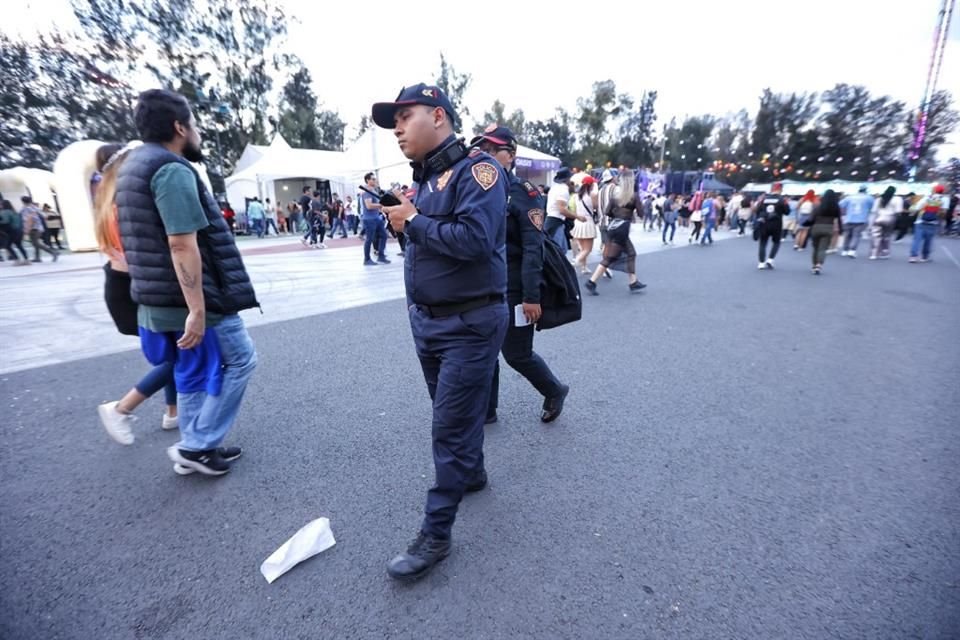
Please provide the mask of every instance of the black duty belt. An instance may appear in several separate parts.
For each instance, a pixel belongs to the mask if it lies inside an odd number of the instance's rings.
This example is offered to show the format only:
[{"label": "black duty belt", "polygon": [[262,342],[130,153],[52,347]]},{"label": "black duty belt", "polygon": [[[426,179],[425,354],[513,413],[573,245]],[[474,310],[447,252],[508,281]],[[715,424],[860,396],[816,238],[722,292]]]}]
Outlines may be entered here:
[{"label": "black duty belt", "polygon": [[439,305],[430,305],[418,304],[417,307],[428,315],[433,318],[438,318],[450,316],[457,314],[463,313],[496,303],[502,303],[504,298],[502,295],[488,295],[453,304]]}]

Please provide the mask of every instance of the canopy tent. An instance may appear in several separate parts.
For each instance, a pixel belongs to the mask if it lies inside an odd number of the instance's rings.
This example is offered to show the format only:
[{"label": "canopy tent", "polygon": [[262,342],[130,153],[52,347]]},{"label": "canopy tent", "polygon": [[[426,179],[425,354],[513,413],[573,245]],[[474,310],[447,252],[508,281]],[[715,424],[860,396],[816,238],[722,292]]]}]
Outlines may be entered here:
[{"label": "canopy tent", "polygon": [[235,210],[243,211],[249,198],[255,197],[272,199],[277,203],[299,196],[300,185],[315,188],[317,179],[329,181],[331,192],[343,195],[350,193],[360,178],[348,169],[342,152],[292,148],[279,133],[269,146],[248,145],[237,164],[235,172],[225,179],[228,201]]},{"label": "canopy tent", "polygon": [[15,209],[21,208],[20,198],[25,195],[29,195],[38,204],[48,204],[57,209],[55,177],[52,172],[41,169],[18,166],[0,171],[0,193],[4,194],[4,198],[11,201]]},{"label": "canopy tent", "polygon": [[[784,180],[779,182],[783,187],[783,194],[787,196],[801,196],[811,189],[818,195],[822,195],[826,190],[830,189],[841,195],[856,193],[860,187],[866,185],[871,195],[879,196],[890,186],[894,187],[898,195],[915,194],[930,194],[936,183],[928,182],[911,182],[890,180],[864,183],[864,182],[840,180],[824,182],[815,182]],[[764,193],[770,192],[773,183],[749,183],[741,190],[745,192]]]},{"label": "canopy tent", "polygon": [[[408,185],[413,177],[410,162],[402,153],[392,132],[373,126],[363,133],[346,152],[326,151],[293,148],[278,134],[269,146],[248,145],[238,162],[234,173],[225,180],[228,200],[235,210],[244,210],[247,198],[255,197],[270,197],[282,202],[298,195],[302,186],[314,186],[316,179],[329,180],[332,192],[344,196],[354,194],[368,172],[375,172],[383,189],[396,185]],[[536,182],[548,183],[561,164],[558,158],[520,145],[517,154],[517,174],[524,178]]]},{"label": "canopy tent", "polygon": [[412,171],[409,160],[402,153],[392,132],[378,127],[370,127],[362,134],[343,155],[345,165],[355,168],[359,176],[358,185],[362,182],[363,175],[371,171],[377,174],[381,187],[388,188],[394,184],[409,184],[412,178]]},{"label": "canopy tent", "polygon": [[735,189],[730,185],[718,180],[711,178],[707,178],[702,181],[701,186],[701,190],[705,192],[715,192],[719,194],[726,195],[732,194]]}]

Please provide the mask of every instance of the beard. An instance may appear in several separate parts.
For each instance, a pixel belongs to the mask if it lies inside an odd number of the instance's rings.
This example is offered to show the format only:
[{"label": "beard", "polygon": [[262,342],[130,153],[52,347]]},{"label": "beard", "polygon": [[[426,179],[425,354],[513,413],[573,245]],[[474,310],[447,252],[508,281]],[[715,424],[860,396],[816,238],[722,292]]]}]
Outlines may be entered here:
[{"label": "beard", "polygon": [[183,157],[190,162],[195,163],[201,163],[204,159],[203,153],[199,146],[196,146],[189,142],[188,141],[183,150]]}]

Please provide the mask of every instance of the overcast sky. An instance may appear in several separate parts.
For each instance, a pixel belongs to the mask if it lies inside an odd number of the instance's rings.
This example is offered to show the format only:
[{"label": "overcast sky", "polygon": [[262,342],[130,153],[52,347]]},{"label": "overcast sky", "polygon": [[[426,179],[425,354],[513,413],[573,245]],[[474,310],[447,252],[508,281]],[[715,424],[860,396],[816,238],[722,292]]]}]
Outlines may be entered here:
[{"label": "overcast sky", "polygon": [[[922,98],[932,47],[932,37],[941,0],[806,0],[802,3],[781,3],[768,0],[669,0],[662,2],[596,2],[569,4],[570,9],[558,10],[558,3],[490,0],[469,3],[321,2],[314,0],[276,0],[288,8],[291,49],[310,67],[320,99],[348,122],[348,136],[374,101],[393,99],[403,85],[433,79],[442,50],[456,69],[474,76],[465,101],[478,118],[498,97],[509,109],[522,107],[528,119],[548,118],[557,106],[574,109],[577,97],[588,94],[593,81],[612,78],[619,89],[639,97],[644,90],[656,89],[658,122],[661,127],[670,117],[755,109],[764,86],[779,91],[823,91],[838,82],[863,84],[876,94],[889,94],[915,108]],[[27,13],[6,17],[0,28],[46,27],[50,16],[69,14],[69,0],[29,0]],[[960,13],[955,13],[938,87],[950,90],[960,103]],[[944,157],[960,154],[960,132],[955,133]]]}]

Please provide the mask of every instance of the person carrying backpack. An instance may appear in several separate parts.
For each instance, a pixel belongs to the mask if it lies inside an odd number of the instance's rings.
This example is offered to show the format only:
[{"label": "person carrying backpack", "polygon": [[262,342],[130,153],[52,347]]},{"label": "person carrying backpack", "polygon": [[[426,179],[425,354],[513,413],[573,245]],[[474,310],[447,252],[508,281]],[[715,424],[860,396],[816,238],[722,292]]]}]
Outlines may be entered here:
[{"label": "person carrying backpack", "polygon": [[[544,239],[543,228],[546,204],[545,199],[532,183],[520,180],[512,171],[518,143],[511,130],[502,126],[489,126],[483,134],[474,138],[471,143],[494,157],[510,178],[506,220],[507,302],[512,315],[501,349],[506,363],[527,379],[543,397],[541,421],[549,424],[560,416],[569,388],[558,380],[544,360],[533,351],[534,329],[542,314],[541,301],[544,259]],[[487,413],[487,423],[495,422],[499,388],[499,362],[495,367]],[[521,310],[523,323],[518,326],[515,310],[518,306]]]},{"label": "person carrying backpack", "polygon": [[[778,182],[773,184],[770,194],[765,196],[758,201],[756,208],[757,219],[754,234],[755,239],[759,241],[758,254],[759,260],[757,269],[761,270],[774,268],[774,261],[779,249],[782,237],[783,227],[783,216],[790,215],[790,209],[786,200],[782,195],[782,184]],[[773,242],[768,259],[767,257],[767,241]]]}]

